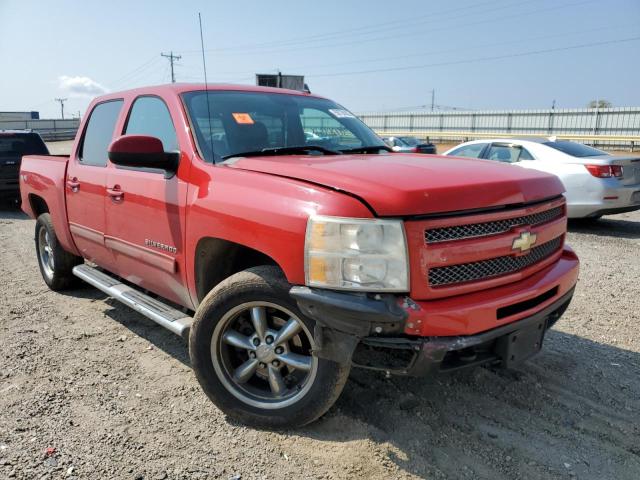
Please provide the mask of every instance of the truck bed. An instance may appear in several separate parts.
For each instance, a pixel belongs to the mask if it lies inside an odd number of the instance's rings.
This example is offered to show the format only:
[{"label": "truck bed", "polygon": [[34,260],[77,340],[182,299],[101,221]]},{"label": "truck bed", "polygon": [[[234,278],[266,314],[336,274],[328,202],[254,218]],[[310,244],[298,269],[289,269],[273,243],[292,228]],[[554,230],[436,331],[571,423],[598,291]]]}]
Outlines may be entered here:
[{"label": "truck bed", "polygon": [[[35,218],[47,211],[50,215],[58,238],[63,247],[68,251],[77,254],[77,250],[70,235],[66,213],[66,203],[65,199],[66,185],[66,173],[69,155],[28,155],[23,157],[20,170],[20,189],[23,209],[30,217]],[[43,204],[47,206],[43,212]]]}]

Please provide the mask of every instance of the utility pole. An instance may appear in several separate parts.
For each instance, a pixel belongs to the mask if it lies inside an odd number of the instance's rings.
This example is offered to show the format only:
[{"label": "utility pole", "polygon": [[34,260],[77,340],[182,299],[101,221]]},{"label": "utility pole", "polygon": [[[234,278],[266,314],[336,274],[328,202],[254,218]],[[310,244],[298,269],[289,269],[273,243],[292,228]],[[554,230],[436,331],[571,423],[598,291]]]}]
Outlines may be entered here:
[{"label": "utility pole", "polygon": [[432,89],[431,94],[431,111],[434,111],[435,103],[435,89]]},{"label": "utility pole", "polygon": [[172,51],[168,54],[161,53],[161,56],[166,58],[169,60],[171,69],[171,79],[172,83],[175,83],[174,65],[174,61],[182,59],[180,55],[174,55]]},{"label": "utility pole", "polygon": [[64,119],[64,102],[67,101],[67,98],[55,98],[55,100],[59,102],[61,106],[61,118]]},{"label": "utility pole", "polygon": [[556,105],[556,101],[555,98],[552,102],[552,104],[551,109],[554,110]]}]

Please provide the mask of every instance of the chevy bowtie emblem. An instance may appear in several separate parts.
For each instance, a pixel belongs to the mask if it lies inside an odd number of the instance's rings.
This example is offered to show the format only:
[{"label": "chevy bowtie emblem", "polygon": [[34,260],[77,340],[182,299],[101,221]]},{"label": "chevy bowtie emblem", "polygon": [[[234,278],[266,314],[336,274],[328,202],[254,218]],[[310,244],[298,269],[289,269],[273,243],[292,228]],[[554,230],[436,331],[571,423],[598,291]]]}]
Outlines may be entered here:
[{"label": "chevy bowtie emblem", "polygon": [[520,250],[521,253],[528,251],[536,242],[538,236],[529,232],[522,232],[519,236],[513,240],[512,247],[513,250]]}]

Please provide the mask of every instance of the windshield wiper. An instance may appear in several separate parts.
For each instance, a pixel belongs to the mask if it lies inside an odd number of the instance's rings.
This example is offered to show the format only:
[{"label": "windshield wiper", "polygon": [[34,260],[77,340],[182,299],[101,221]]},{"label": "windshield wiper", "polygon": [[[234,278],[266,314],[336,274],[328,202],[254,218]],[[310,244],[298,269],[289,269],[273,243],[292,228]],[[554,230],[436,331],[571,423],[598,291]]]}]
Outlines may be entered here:
[{"label": "windshield wiper", "polygon": [[281,147],[265,148],[261,150],[230,154],[222,157],[224,160],[235,157],[263,156],[278,155],[297,154],[301,153],[305,154],[311,152],[319,152],[328,155],[340,155],[341,151],[335,151],[321,146],[313,145],[306,145],[302,146],[295,146]]},{"label": "windshield wiper", "polygon": [[381,145],[379,146],[365,146],[349,149],[340,149],[340,152],[345,153],[361,153],[365,154],[370,153],[377,153],[382,150],[388,152],[394,151],[389,147],[385,145]]}]

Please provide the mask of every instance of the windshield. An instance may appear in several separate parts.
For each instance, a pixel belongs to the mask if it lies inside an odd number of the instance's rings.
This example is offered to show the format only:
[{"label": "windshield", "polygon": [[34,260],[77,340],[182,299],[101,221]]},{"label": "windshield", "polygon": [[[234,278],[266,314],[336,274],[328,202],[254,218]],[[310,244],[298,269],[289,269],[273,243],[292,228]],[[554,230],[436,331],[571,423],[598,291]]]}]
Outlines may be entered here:
[{"label": "windshield", "polygon": [[585,145],[579,143],[568,141],[557,141],[544,142],[543,144],[574,157],[587,157],[607,155],[607,152]]},{"label": "windshield", "polygon": [[[339,105],[329,100],[305,96],[275,93],[228,91],[195,91],[182,94],[201,155],[206,161],[217,162],[231,156],[271,149],[313,146],[336,152],[374,147],[386,147],[383,141],[359,119]],[[322,149],[309,150],[307,154],[322,154]]]},{"label": "windshield", "polygon": [[397,137],[407,145],[410,146],[416,146],[420,144],[420,140],[414,137]]}]

